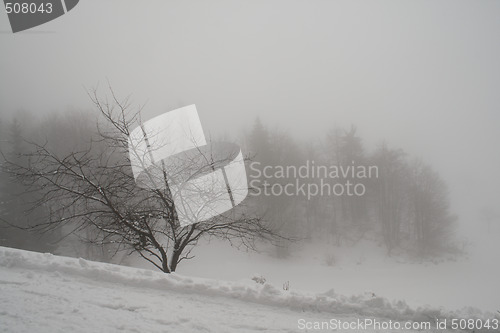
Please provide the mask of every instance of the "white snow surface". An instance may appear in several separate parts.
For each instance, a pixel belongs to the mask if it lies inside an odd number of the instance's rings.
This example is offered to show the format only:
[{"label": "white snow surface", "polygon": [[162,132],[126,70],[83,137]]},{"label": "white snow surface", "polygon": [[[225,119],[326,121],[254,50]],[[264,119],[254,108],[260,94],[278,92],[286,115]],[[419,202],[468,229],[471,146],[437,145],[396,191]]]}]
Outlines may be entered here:
[{"label": "white snow surface", "polygon": [[339,295],[332,290],[321,294],[316,294],[297,291],[286,291],[267,283],[259,284],[251,279],[231,282],[190,277],[116,265],[0,247],[0,332],[242,332],[268,331],[279,332],[298,332],[298,320],[317,321],[328,321],[333,318],[345,321],[369,318],[398,321],[432,321],[436,318],[489,318],[493,315],[468,308],[459,313],[449,313],[442,309],[422,308],[412,309],[403,301],[393,301],[371,294],[348,297]]},{"label": "white snow surface", "polygon": [[[197,256],[191,261],[183,263],[177,268],[177,273],[205,278],[238,281],[255,273],[261,275],[270,283],[281,287],[284,282],[289,281],[291,290],[304,290],[315,293],[322,293],[334,288],[337,293],[344,295],[356,295],[362,293],[374,293],[392,300],[403,299],[411,308],[437,307],[452,311],[468,307],[474,307],[486,312],[497,313],[500,309],[500,268],[499,264],[500,244],[500,233],[492,233],[484,237],[479,238],[468,247],[466,254],[448,258],[444,256],[428,261],[410,257],[402,254],[388,257],[385,248],[375,242],[366,240],[350,245],[335,246],[331,244],[316,242],[294,244],[289,257],[285,258],[277,258],[273,253],[273,249],[262,248],[261,253],[237,251],[226,243],[214,241],[197,245],[191,254]],[[130,266],[148,268],[153,267],[142,259],[128,257]],[[326,263],[327,254],[332,254],[335,259],[331,266]]]}]

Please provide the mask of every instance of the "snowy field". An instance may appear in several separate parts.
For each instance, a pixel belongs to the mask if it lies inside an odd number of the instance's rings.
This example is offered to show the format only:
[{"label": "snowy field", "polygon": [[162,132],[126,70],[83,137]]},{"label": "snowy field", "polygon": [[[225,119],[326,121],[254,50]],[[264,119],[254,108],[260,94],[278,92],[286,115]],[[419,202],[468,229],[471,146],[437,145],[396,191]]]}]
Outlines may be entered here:
[{"label": "snowy field", "polygon": [[[432,261],[422,261],[402,255],[391,257],[386,256],[385,248],[372,242],[361,242],[353,246],[338,247],[327,244],[304,243],[295,245],[289,258],[281,259],[268,255],[274,253],[271,249],[266,253],[247,253],[235,250],[228,245],[216,242],[201,245],[192,252],[197,257],[189,262],[183,262],[178,268],[177,273],[192,276],[215,279],[236,281],[250,277],[256,274],[264,276],[271,284],[280,287],[289,280],[290,290],[304,290],[317,293],[322,293],[332,289],[343,295],[356,295],[360,293],[372,293],[386,297],[392,300],[403,300],[413,308],[431,306],[454,311],[469,307],[496,313],[500,308],[500,277],[498,273],[500,246],[500,231],[488,234],[476,235],[469,234],[469,242],[466,248],[467,254],[460,256],[448,256]],[[128,264],[133,266],[147,268],[152,266],[140,259]]]},{"label": "snowy field", "polygon": [[[285,332],[308,331],[299,327],[300,320],[310,323],[328,321],[332,319],[348,322],[367,319],[380,322],[397,321],[403,324],[411,321],[422,322],[472,316],[486,319],[494,314],[475,312],[471,309],[454,313],[428,307],[415,309],[402,302],[391,301],[381,296],[369,293],[351,297],[342,296],[331,290],[325,293],[310,293],[297,290],[282,290],[281,285],[259,284],[249,279],[234,282],[188,277],[177,274],[168,275],[150,270],[134,268],[6,248],[0,248],[0,331],[5,332],[250,332],[260,331]],[[341,330],[337,332],[358,330]]]}]

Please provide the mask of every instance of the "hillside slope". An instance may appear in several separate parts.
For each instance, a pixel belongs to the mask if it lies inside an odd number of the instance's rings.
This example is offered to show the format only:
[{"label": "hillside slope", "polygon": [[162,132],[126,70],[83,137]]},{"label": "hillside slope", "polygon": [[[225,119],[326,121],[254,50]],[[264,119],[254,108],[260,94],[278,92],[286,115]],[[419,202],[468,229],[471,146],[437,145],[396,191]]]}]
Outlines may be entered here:
[{"label": "hillside slope", "polygon": [[349,298],[338,295],[332,291],[324,294],[309,294],[300,292],[284,291],[268,284],[260,285],[251,280],[231,282],[186,277],[175,274],[168,275],[149,270],[133,268],[5,248],[0,248],[0,332],[177,332],[248,332],[263,331],[286,332],[304,331],[304,323],[324,322],[332,319],[348,322],[369,319],[380,322],[399,321],[435,321],[434,317],[442,319],[458,315],[430,309],[411,310],[404,302],[391,302],[384,298],[368,294]]}]

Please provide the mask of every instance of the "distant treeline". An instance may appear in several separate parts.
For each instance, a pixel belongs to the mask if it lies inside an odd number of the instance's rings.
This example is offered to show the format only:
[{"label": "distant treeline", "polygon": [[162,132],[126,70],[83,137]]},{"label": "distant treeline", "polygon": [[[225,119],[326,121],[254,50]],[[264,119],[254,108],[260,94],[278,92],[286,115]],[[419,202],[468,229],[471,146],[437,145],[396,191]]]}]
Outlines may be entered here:
[{"label": "distant treeline", "polygon": [[[259,195],[254,199],[256,209],[261,209],[270,223],[278,224],[285,233],[294,237],[314,240],[319,238],[338,245],[355,243],[362,239],[372,239],[385,246],[389,255],[402,252],[424,257],[455,250],[452,240],[455,217],[450,212],[447,186],[437,172],[420,160],[409,156],[401,149],[394,148],[382,142],[373,153],[366,150],[354,125],[348,129],[334,128],[318,142],[300,142],[292,136],[279,130],[270,130],[257,118],[252,127],[244,137],[243,141],[251,161],[258,161],[249,166],[250,185],[257,185],[252,189]],[[290,169],[295,171],[305,167],[316,173],[316,177],[300,177],[300,174],[280,171]],[[304,191],[290,195],[297,187],[305,184],[305,189],[312,188],[315,195],[302,195]],[[359,185],[358,193],[343,191],[345,184]],[[278,254],[287,255],[289,250],[286,243],[278,248]],[[363,170],[362,174],[347,171],[339,174],[338,170],[348,170]],[[335,193],[326,191],[334,186],[339,189]],[[260,172],[255,172],[255,168],[261,168]],[[370,175],[365,171],[372,169]],[[284,191],[287,184],[289,192]],[[251,175],[260,177],[255,180]]]},{"label": "distant treeline", "polygon": [[[277,228],[288,238],[302,240],[322,240],[336,245],[353,244],[363,239],[372,239],[386,247],[388,254],[409,253],[424,257],[452,250],[452,239],[455,217],[450,213],[447,186],[437,173],[422,161],[410,157],[401,149],[393,148],[387,144],[380,144],[375,151],[367,152],[355,126],[348,129],[334,128],[318,142],[301,142],[283,131],[269,129],[258,119],[237,139],[248,157],[248,173],[250,185],[249,209],[260,212],[268,224]],[[86,149],[99,149],[100,142],[91,140],[96,132],[97,117],[92,111],[70,110],[37,118],[28,112],[20,112],[9,118],[0,117],[0,164],[9,159],[28,164],[31,140],[43,145],[53,153],[63,156]],[[33,207],[29,202],[36,202],[43,190],[26,192],[24,186],[4,172],[0,176],[0,245],[40,251],[49,251],[95,259],[107,260],[109,250],[96,249],[95,245],[78,242],[79,233],[93,231],[65,230],[55,229],[40,235],[23,230],[32,224],[44,224],[38,218],[51,209],[49,205]],[[365,167],[377,176],[359,177],[357,173],[345,172],[338,177],[303,179],[297,174],[280,177],[264,177],[263,168],[288,168],[297,170],[308,163],[336,170],[348,170],[357,166]],[[318,193],[314,195],[290,195],[294,189],[290,186],[284,192],[284,186],[292,184],[300,186],[304,181],[309,188],[335,188],[335,193]],[[357,195],[340,194],[340,184],[358,184]],[[276,247],[278,255],[285,256],[290,253],[289,240],[283,240],[282,244]],[[273,188],[283,193],[264,193],[265,189]]]}]

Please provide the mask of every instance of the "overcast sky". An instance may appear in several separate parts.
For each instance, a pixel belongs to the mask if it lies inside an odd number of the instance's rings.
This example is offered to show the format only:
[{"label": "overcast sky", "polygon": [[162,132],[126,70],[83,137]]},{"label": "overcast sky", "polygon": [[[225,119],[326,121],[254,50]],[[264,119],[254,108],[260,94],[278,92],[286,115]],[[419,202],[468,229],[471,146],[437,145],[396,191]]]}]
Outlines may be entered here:
[{"label": "overcast sky", "polygon": [[11,34],[6,13],[0,14],[0,113],[10,113],[22,108],[41,113],[73,107],[91,108],[84,88],[104,87],[108,79],[119,96],[132,94],[134,103],[145,104],[146,119],[187,104],[196,104],[206,132],[233,134],[252,123],[257,114],[270,127],[278,126],[304,138],[318,138],[335,125],[356,124],[362,137],[372,146],[383,140],[423,158],[438,169],[451,186],[454,207],[459,211],[465,202],[480,207],[484,198],[498,207],[500,175],[500,1],[339,1],[321,0],[177,1],[81,0],[77,7],[58,19],[23,33]]}]

